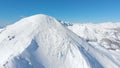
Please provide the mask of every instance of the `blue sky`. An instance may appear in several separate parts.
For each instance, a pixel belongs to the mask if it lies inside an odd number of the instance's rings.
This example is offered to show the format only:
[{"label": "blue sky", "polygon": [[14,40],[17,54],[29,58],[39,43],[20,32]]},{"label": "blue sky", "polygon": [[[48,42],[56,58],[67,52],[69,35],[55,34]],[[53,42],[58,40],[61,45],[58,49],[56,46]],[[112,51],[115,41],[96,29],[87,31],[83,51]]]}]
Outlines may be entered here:
[{"label": "blue sky", "polygon": [[120,21],[120,0],[0,0],[0,24],[9,24],[13,23],[17,21],[23,17],[32,16],[30,15],[39,14],[46,14],[54,17],[64,21],[67,21],[75,23],[84,22],[92,22],[97,23],[110,21],[112,22],[116,22]]}]

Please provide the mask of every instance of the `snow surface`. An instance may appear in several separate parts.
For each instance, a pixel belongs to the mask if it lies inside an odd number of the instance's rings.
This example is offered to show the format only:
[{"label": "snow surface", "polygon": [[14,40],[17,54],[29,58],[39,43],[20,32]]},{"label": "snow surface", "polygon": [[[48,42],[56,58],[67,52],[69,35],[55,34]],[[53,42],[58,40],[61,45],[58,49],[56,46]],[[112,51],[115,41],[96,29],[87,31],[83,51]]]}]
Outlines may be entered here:
[{"label": "snow surface", "polygon": [[[110,51],[103,47],[98,43],[94,42],[89,42],[84,39],[87,38],[89,38],[85,36],[85,38],[82,35],[82,38],[79,32],[78,36],[75,30],[78,28],[73,29],[74,25],[71,25],[70,30],[67,28],[57,20],[54,18],[46,15],[40,14],[37,15],[31,16],[23,19],[19,21],[12,25],[7,26],[7,27],[0,30],[0,68],[119,68],[120,66],[120,55],[117,53],[120,51],[114,52],[116,51]],[[90,35],[90,39],[94,40],[97,37]],[[73,33],[71,30],[72,30],[76,33]],[[90,33],[85,33],[88,34],[92,34]],[[84,29],[83,27],[81,30]],[[78,31],[80,31],[79,28]]]},{"label": "snow surface", "polygon": [[75,24],[72,26],[68,26],[68,28],[81,37],[85,39],[89,42],[96,42],[100,44],[104,47],[111,50],[115,50],[120,49],[120,23],[113,23],[109,22],[109,23],[93,24],[88,23],[90,24]]}]

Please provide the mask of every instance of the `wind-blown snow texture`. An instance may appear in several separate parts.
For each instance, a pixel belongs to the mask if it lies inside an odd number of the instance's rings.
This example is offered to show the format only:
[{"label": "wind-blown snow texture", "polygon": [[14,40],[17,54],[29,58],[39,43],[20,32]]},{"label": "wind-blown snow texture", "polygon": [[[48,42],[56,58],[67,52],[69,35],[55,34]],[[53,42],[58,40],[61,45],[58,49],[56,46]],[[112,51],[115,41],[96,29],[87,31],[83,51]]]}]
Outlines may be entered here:
[{"label": "wind-blown snow texture", "polygon": [[[78,31],[81,31],[81,34],[85,34],[80,30],[79,29],[81,26],[74,29],[74,25],[71,25],[67,28],[57,20],[54,18],[46,15],[40,14],[29,17],[25,18],[19,21],[12,25],[7,26],[6,28],[0,29],[0,68],[119,68],[120,66],[120,60],[119,49],[118,47],[116,51],[114,50],[110,50],[100,44],[98,40],[99,36],[93,35],[95,36],[91,35],[95,32],[86,33],[85,36],[81,36],[79,32],[78,34],[75,30],[78,28]],[[100,36],[106,39],[101,40],[105,42],[107,42],[106,37],[102,36],[101,36],[102,34]],[[117,41],[115,42],[119,44],[119,37],[118,39],[118,43]],[[112,43],[110,46],[115,45],[113,42]],[[119,31],[119,29],[115,29],[117,28],[113,29]],[[109,33],[109,31],[107,30],[104,32],[108,31],[108,35]],[[85,30],[84,30],[85,32],[87,31]],[[86,37],[89,36],[91,37]]]}]

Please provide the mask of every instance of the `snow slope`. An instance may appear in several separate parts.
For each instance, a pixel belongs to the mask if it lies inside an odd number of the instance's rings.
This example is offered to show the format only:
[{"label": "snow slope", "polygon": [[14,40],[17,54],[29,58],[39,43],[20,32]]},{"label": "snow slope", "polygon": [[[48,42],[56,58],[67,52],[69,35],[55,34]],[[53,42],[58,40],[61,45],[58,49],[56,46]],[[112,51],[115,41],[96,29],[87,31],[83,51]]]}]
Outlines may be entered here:
[{"label": "snow slope", "polygon": [[98,45],[97,43],[94,43],[94,45],[92,45],[85,40],[81,37],[77,35],[68,29],[64,26],[58,21],[54,18],[46,15],[40,14],[32,16],[23,19],[19,21],[12,25],[10,25],[5,28],[3,28],[0,34],[0,68],[119,68],[120,66],[120,58],[119,54],[112,52],[114,53],[109,53],[109,51],[103,47]]},{"label": "snow slope", "polygon": [[109,23],[94,24],[89,24],[91,23],[87,24],[75,24],[72,26],[68,26],[68,28],[81,37],[85,39],[89,42],[96,42],[100,44],[107,49],[112,50],[119,50],[120,48],[120,23],[116,23],[108,22]]},{"label": "snow slope", "polygon": [[113,61],[118,63],[115,63],[119,65],[120,65],[120,58],[119,60],[120,54],[119,56],[120,52],[120,23],[118,23],[106,22],[108,23],[94,24],[89,23],[85,24],[74,24],[70,26],[68,26],[66,27],[75,33],[80,37],[84,39],[92,46],[96,48],[98,48],[98,50],[100,49],[99,46],[102,47],[107,51],[108,51],[108,54],[112,55],[113,59],[114,57]]}]

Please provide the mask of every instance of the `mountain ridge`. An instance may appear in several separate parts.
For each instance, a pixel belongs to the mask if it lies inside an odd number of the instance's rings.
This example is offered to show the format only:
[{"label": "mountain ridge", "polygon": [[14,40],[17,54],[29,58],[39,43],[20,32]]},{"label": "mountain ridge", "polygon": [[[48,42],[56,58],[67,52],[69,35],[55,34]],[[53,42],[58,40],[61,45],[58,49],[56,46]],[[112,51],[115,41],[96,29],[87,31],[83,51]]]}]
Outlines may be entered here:
[{"label": "mountain ridge", "polygon": [[[3,68],[95,68],[117,68],[120,66],[119,61],[115,60],[116,58],[113,57],[113,55],[109,54],[109,52],[101,46],[99,46],[96,44],[98,47],[94,47],[95,44],[94,43],[93,45],[89,43],[81,37],[80,37],[76,34],[64,26],[59,21],[52,17],[42,14],[37,14],[23,19],[19,21],[12,25],[8,26],[5,28],[3,30],[0,34],[0,61],[0,67]],[[106,61],[102,61],[103,58]],[[108,62],[109,62],[109,64],[105,64]]]}]

